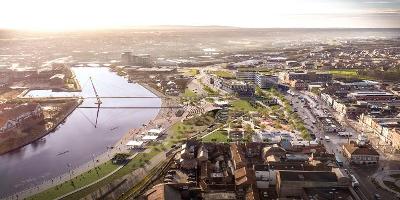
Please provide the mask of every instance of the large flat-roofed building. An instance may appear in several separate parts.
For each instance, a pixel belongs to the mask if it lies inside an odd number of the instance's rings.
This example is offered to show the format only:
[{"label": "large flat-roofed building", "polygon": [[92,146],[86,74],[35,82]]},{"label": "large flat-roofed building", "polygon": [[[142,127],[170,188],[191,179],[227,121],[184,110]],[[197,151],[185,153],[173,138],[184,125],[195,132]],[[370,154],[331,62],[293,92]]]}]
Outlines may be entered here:
[{"label": "large flat-roofed building", "polygon": [[355,192],[352,188],[346,187],[319,187],[317,188],[305,188],[302,197],[300,198],[304,200],[308,200],[327,199],[325,200],[332,199],[337,200],[341,199],[352,200],[361,200],[361,199]]},{"label": "large flat-roofed building", "polygon": [[356,92],[353,92],[348,94],[348,97],[359,101],[360,100],[365,100],[363,101],[372,100],[395,100],[397,97],[393,94],[388,92],[380,91],[360,91]]},{"label": "large flat-roofed building", "polygon": [[299,89],[305,89],[307,88],[309,83],[313,83],[317,82],[321,83],[330,82],[332,81],[332,74],[327,73],[307,72],[300,71],[297,71],[293,72],[281,72],[279,75],[279,81],[282,83],[290,85],[292,87]]},{"label": "large flat-roofed building", "polygon": [[274,84],[273,83],[271,80],[272,76],[268,75],[262,74],[256,71],[252,71],[238,70],[236,73],[236,79],[242,81],[250,83],[254,83],[257,86],[263,89],[265,89],[270,87]]},{"label": "large flat-roofed building", "polygon": [[152,60],[150,55],[148,54],[140,54],[138,55],[134,55],[132,56],[132,60],[131,60],[134,66],[135,65],[147,66],[151,66],[152,64]]},{"label": "large flat-roofed building", "polygon": [[298,197],[302,195],[305,188],[328,187],[333,187],[338,186],[338,178],[334,172],[322,171],[286,171],[282,170],[277,172],[277,183],[276,187],[277,193],[280,198],[285,198]]},{"label": "large flat-roofed building", "polygon": [[130,65],[132,62],[132,52],[123,52],[121,55],[121,64],[124,65]]},{"label": "large flat-roofed building", "polygon": [[139,54],[135,55],[131,52],[127,51],[121,54],[121,64],[124,65],[137,65],[147,67],[152,66],[153,62],[151,56],[148,54]]},{"label": "large flat-roofed building", "polygon": [[254,81],[257,86],[262,89],[266,89],[272,86],[272,84],[269,80],[268,78],[271,77],[263,74],[256,74],[255,77],[255,81]]},{"label": "large flat-roofed building", "polygon": [[250,82],[254,83],[255,82],[255,78],[257,73],[256,71],[248,71],[238,70],[236,73],[236,79],[243,81]]},{"label": "large flat-roofed building", "polygon": [[281,72],[280,77],[281,81],[285,83],[287,83],[294,80],[302,80],[308,82],[327,82],[332,81],[332,74],[326,73],[308,72],[300,71],[296,71],[294,72]]},{"label": "large flat-roofed building", "polygon": [[224,90],[229,93],[232,93],[238,96],[243,97],[249,97],[254,96],[255,92],[255,86],[254,84],[238,81],[224,80],[220,80],[222,81],[218,81],[217,87],[218,87]]},{"label": "large flat-roofed building", "polygon": [[379,85],[379,82],[372,81],[368,80],[363,80],[355,78],[336,78],[333,82],[338,84],[343,87],[347,87],[349,89],[355,89],[359,90],[366,89],[372,89],[376,86]]}]

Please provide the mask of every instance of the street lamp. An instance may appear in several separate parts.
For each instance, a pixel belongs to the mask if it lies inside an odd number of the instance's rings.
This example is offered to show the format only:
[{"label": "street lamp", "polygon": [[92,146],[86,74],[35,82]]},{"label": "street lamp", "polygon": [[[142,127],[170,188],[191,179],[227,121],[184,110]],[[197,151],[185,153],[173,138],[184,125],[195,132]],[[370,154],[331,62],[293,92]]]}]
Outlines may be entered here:
[{"label": "street lamp", "polygon": [[94,163],[95,155],[96,154],[92,154],[93,167],[95,167],[95,161]]},{"label": "street lamp", "polygon": [[70,177],[70,180],[72,178],[71,169],[71,164],[69,163],[68,162],[67,166]]}]

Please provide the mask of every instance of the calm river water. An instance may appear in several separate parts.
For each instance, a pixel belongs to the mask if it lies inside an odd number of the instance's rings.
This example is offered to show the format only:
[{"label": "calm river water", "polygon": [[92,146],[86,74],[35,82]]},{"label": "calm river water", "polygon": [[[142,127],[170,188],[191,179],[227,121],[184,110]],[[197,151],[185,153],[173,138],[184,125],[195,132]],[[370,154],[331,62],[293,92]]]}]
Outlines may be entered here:
[{"label": "calm river water", "polygon": [[[93,155],[99,155],[107,151],[106,147],[114,145],[129,129],[138,127],[152,119],[156,116],[159,110],[158,108],[130,109],[100,109],[97,128],[93,127],[96,120],[96,109],[86,108],[77,108],[55,131],[45,136],[43,141],[39,141],[32,143],[10,153],[0,156],[0,198],[34,186],[44,181],[68,172],[68,165],[74,168],[92,160]],[[85,97],[94,97],[94,91],[88,78],[91,77],[100,96],[109,97],[155,97],[154,94],[138,84],[128,83],[126,79],[117,75],[106,68],[93,68],[83,67],[73,69],[82,87],[82,92],[76,93],[60,93],[48,91],[31,91],[26,95],[35,97],[77,95]],[[139,98],[135,99],[129,98],[102,99],[104,107],[125,107],[129,106],[150,107],[157,107],[161,106],[161,100],[158,98]],[[83,102],[82,106],[95,106],[95,98],[87,99]],[[70,152],[60,155],[56,155],[66,151]]]}]

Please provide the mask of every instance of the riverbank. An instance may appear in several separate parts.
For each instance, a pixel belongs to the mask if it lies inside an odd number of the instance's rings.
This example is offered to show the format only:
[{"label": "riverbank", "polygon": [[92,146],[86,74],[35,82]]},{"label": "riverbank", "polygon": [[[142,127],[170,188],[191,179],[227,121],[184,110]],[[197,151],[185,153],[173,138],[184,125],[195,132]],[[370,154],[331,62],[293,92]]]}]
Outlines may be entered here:
[{"label": "riverbank", "polygon": [[[123,153],[129,152],[125,144],[134,137],[137,133],[143,132],[147,130],[151,127],[155,127],[157,125],[163,125],[159,122],[165,121],[170,117],[167,115],[174,114],[170,110],[170,108],[164,108],[168,105],[172,104],[171,100],[163,98],[160,94],[154,91],[156,89],[141,85],[150,91],[151,91],[160,98],[161,102],[161,107],[155,118],[147,122],[147,126],[138,128],[132,129],[125,133],[113,146],[103,153],[99,155],[95,155],[92,160],[85,163],[81,165],[76,168],[71,169],[71,171],[47,181],[46,181],[39,185],[28,189],[9,197],[8,199],[12,199],[17,197],[22,198],[31,197],[27,199],[44,199],[41,197],[46,197],[46,194],[53,193],[51,194],[57,193],[61,196],[74,190],[78,190],[76,188],[70,189],[72,188],[65,189],[69,184],[68,181],[77,179],[74,177],[80,177],[84,176],[97,167],[101,167],[106,163],[117,153]],[[64,189],[55,190],[56,187],[60,188],[62,184]],[[98,177],[99,179],[102,177]]]},{"label": "riverbank", "polygon": [[[23,131],[19,131],[15,133],[9,133],[11,134],[15,134],[11,136],[6,136],[6,138],[1,138],[0,147],[0,155],[16,150],[22,147],[38,140],[55,130],[77,107],[82,103],[82,100],[78,99],[77,99],[73,101],[72,105],[68,105],[65,112],[60,114],[61,115],[57,117],[58,120],[51,122],[51,126],[47,128],[46,123],[41,126],[38,130],[32,130],[28,132]],[[38,126],[38,124],[42,122],[38,122],[33,126]]]},{"label": "riverbank", "polygon": [[137,82],[137,84],[138,84],[145,88],[151,92],[155,95],[160,98],[164,98],[167,96],[165,95],[158,90],[153,87],[152,87],[146,83]]}]

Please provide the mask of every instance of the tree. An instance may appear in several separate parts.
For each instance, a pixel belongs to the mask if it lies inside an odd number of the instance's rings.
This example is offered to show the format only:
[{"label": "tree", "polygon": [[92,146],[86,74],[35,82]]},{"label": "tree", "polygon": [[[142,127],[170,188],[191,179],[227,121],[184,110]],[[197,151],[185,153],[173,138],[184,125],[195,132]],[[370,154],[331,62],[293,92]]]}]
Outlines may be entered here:
[{"label": "tree", "polygon": [[261,130],[265,130],[266,129],[266,125],[265,124],[261,124],[260,126]]},{"label": "tree", "polygon": [[255,133],[253,128],[252,128],[250,124],[246,124],[244,128],[245,130],[245,138],[247,141],[251,141],[251,139],[254,134]]}]

